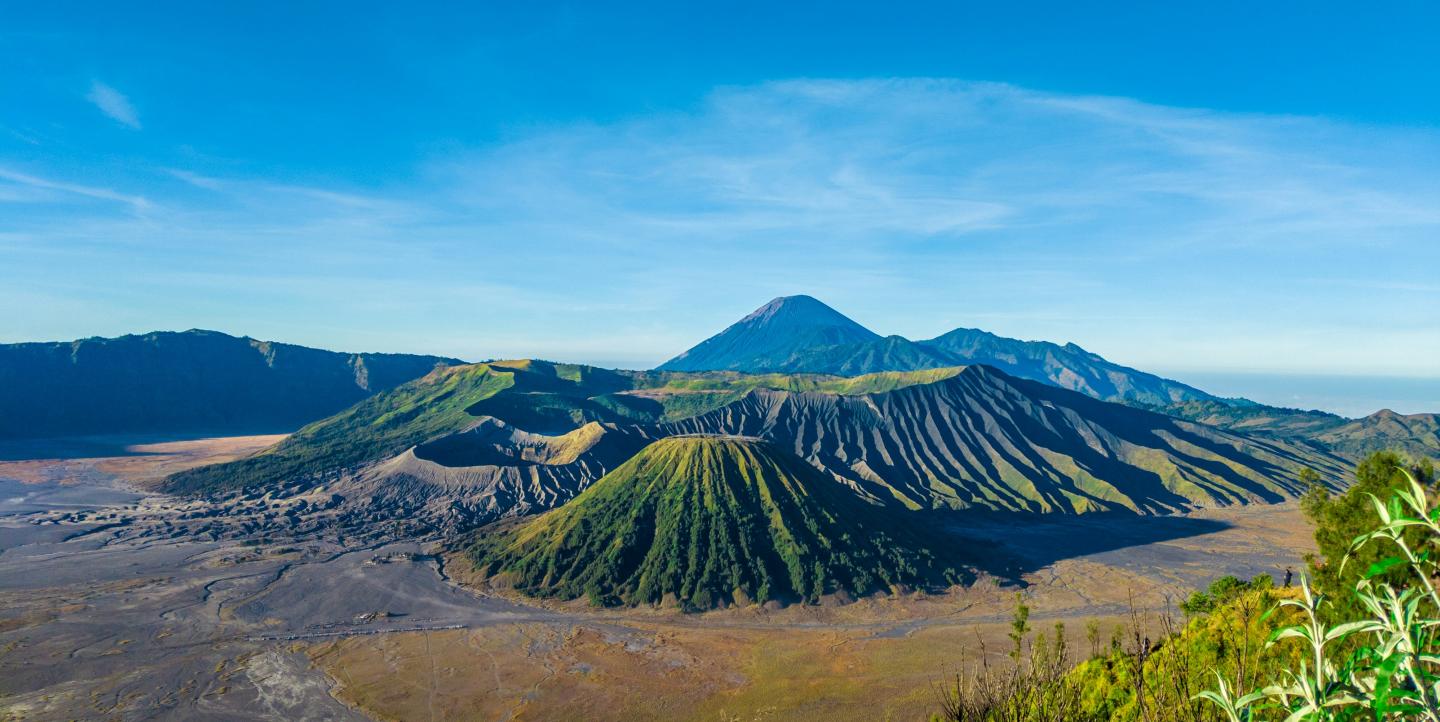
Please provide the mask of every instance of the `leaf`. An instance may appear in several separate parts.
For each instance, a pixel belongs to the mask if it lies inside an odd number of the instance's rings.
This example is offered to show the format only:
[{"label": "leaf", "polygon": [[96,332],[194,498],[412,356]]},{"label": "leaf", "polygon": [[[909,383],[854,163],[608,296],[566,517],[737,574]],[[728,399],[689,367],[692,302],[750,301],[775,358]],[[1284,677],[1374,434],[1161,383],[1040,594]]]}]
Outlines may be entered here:
[{"label": "leaf", "polygon": [[1280,629],[1273,633],[1270,638],[1270,643],[1274,643],[1284,639],[1295,638],[1310,640],[1309,632],[1301,627],[1292,627],[1294,626]]},{"label": "leaf", "polygon": [[1369,579],[1383,574],[1395,567],[1404,564],[1405,560],[1399,557],[1392,556],[1373,563],[1369,567],[1364,576]]},{"label": "leaf", "polygon": [[1398,655],[1391,655],[1376,666],[1376,680],[1374,694],[1371,707],[1377,714],[1378,719],[1393,709],[1389,699],[1392,693],[1392,681],[1401,661]]},{"label": "leaf", "polygon": [[1362,630],[1373,627],[1374,622],[1370,620],[1360,620],[1362,621],[1351,622],[1339,625],[1329,630],[1325,633],[1324,640],[1327,642],[1340,639],[1356,631]]},{"label": "leaf", "polygon": [[1296,711],[1286,718],[1284,722],[1301,722],[1309,717],[1311,713],[1315,711],[1308,705]]}]

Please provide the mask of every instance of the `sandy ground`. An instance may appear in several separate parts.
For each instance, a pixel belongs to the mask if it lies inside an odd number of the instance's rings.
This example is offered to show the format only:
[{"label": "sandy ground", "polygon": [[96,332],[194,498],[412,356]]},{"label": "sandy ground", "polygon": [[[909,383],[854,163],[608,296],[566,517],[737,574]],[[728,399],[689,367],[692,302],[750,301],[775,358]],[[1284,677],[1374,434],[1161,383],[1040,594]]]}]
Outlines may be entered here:
[{"label": "sandy ground", "polygon": [[1024,569],[1020,585],[990,581],[942,595],[874,598],[834,607],[791,607],[774,613],[752,608],[689,615],[663,610],[596,612],[574,603],[544,605],[565,617],[556,621],[330,640],[309,647],[310,657],[339,683],[335,696],[381,719],[794,720],[924,720],[936,707],[937,686],[986,657],[1001,665],[1009,644],[1006,634],[1018,590],[1033,611],[1033,628],[1050,632],[1062,622],[1070,649],[1088,656],[1087,621],[1098,621],[1102,648],[1136,608],[1142,626],[1152,631],[1181,596],[1221,575],[1279,574],[1312,547],[1308,527],[1295,504],[1210,511],[1171,519],[1081,518],[1023,525],[995,522],[967,525],[966,534],[1006,539]]},{"label": "sandy ground", "polygon": [[575,603],[542,605],[451,580],[463,566],[417,541],[325,535],[323,523],[303,523],[310,507],[282,507],[267,499],[248,499],[219,511],[142,491],[145,483],[181,467],[243,455],[274,442],[275,436],[237,439],[85,442],[30,450],[51,459],[23,459],[24,450],[0,450],[0,477],[0,719],[592,719],[917,719],[934,709],[935,686],[960,667],[1005,652],[1004,628],[1018,590],[1033,608],[1036,628],[1064,621],[1072,646],[1085,650],[1084,621],[1100,619],[1105,640],[1133,604],[1150,620],[1182,595],[1222,574],[1280,573],[1311,548],[1308,530],[1295,505],[1235,508],[1167,518],[1100,517],[1030,520],[956,518],[957,532],[1004,545],[1005,575],[948,594],[873,598],[842,606],[732,609],[691,616],[671,610],[595,611]]},{"label": "sandy ground", "polygon": [[248,455],[279,442],[285,434],[235,437],[157,439],[143,436],[99,436],[0,442],[0,479],[36,484],[51,482],[63,485],[109,486],[119,482],[130,487],[145,488],[167,475],[191,467],[228,461]]}]

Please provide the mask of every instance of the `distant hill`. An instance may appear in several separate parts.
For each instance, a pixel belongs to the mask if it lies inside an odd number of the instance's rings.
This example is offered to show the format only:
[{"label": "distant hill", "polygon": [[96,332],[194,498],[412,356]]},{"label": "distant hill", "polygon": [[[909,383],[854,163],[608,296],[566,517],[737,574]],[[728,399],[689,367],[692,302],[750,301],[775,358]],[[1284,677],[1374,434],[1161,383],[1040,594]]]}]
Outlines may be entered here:
[{"label": "distant hill", "polygon": [[459,363],[457,359],[401,354],[347,354],[233,336],[213,331],[194,330],[57,342],[0,345],[0,438],[136,432],[223,433],[289,430],[330,415],[376,392],[386,390],[431,371],[437,364]]},{"label": "distant hill", "polygon": [[1365,417],[1352,420],[1318,434],[1318,440],[1334,449],[1357,456],[1374,451],[1386,449],[1398,449],[1414,456],[1421,456],[1440,461],[1440,414],[1426,413],[1402,415],[1387,408]]},{"label": "distant hill", "polygon": [[1403,415],[1386,409],[1358,419],[1352,419],[1324,412],[1282,408],[1252,403],[1224,403],[1199,401],[1165,405],[1151,408],[1176,416],[1223,428],[1278,438],[1299,440],[1320,445],[1337,453],[1356,458],[1377,450],[1388,449],[1397,450],[1413,456],[1440,459],[1440,414],[1426,413]]},{"label": "distant hill", "polygon": [[899,336],[881,337],[810,296],[790,296],[775,299],[721,332],[657,368],[675,371],[728,370],[747,372],[798,372],[854,375],[884,371],[900,371],[980,364],[996,367],[1014,376],[1046,382],[1105,400],[1165,404],[1190,400],[1219,400],[1185,384],[1112,363],[1073,344],[1061,345],[1004,338],[980,330],[958,329],[928,341],[914,342]]},{"label": "distant hill", "polygon": [[947,587],[969,578],[959,563],[955,540],[944,538],[904,512],[871,506],[789,453],[764,441],[727,437],[675,437],[654,442],[559,509],[507,529],[481,531],[467,554],[485,576],[499,575],[518,590],[531,595],[569,599],[586,597],[595,605],[669,604],[698,610],[734,604],[804,601],[814,603],[828,596],[854,597],[915,587]]},{"label": "distant hill", "polygon": [[1061,345],[1040,341],[1024,341],[1006,338],[982,330],[961,328],[919,344],[924,347],[935,350],[966,363],[980,363],[998,368],[1014,376],[1046,382],[1104,400],[1117,401],[1128,400],[1170,403],[1191,400],[1218,400],[1214,396],[1183,383],[1113,363],[1072,343]]},{"label": "distant hill", "polygon": [[366,514],[445,518],[446,527],[541,511],[564,503],[654,439],[691,434],[740,435],[765,439],[792,453],[858,497],[896,508],[964,508],[1059,513],[1111,510],[1154,514],[1203,506],[1278,501],[1300,494],[1299,469],[1312,466],[1332,485],[1342,485],[1348,462],[1311,445],[1253,437],[1113,403],[979,366],[858,376],[614,371],[537,361],[506,361],[445,368],[364,401],[334,417],[311,424],[265,452],[244,460],[181,472],[165,482],[171,491],[208,493],[328,485],[327,490],[368,506]]}]

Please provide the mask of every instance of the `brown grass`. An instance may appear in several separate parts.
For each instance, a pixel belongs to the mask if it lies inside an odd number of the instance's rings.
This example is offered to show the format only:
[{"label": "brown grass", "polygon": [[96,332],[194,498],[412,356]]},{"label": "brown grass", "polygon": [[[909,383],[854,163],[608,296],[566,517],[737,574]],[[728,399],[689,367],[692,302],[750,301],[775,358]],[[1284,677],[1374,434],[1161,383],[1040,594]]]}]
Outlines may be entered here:
[{"label": "brown grass", "polygon": [[[794,720],[924,719],[939,708],[935,687],[978,660],[981,639],[993,660],[1003,664],[1015,590],[985,582],[944,595],[871,598],[840,607],[796,606],[773,612],[753,607],[690,615],[663,609],[593,611],[579,602],[542,605],[579,616],[579,623],[507,625],[467,630],[357,637],[310,647],[313,661],[338,681],[337,697],[381,719]],[[1133,566],[1129,552],[1114,564],[1087,557],[1059,561],[1028,576],[1025,594],[1035,629],[1049,631],[1055,620],[1064,621],[1071,649],[1086,655],[1085,621],[1099,620],[1102,647],[1126,617],[1131,596],[1139,608],[1155,610],[1221,572],[1226,555],[1280,549],[1299,557],[1312,547],[1308,527],[1294,504],[1200,512],[1234,525],[1220,532],[1162,543],[1211,553],[1215,564]],[[452,557],[446,567],[461,583],[482,584],[467,573],[463,560]],[[1142,624],[1156,623],[1153,613]]]},{"label": "brown grass", "polygon": [[[830,630],[681,629],[639,623],[621,633],[599,626],[510,625],[479,629],[353,638],[312,648],[312,659],[340,682],[337,697],[383,719],[458,719],[718,720],[727,719],[808,720],[922,719],[935,703],[933,687],[945,665],[975,649],[975,628],[930,629],[899,639],[878,639]],[[999,624],[982,630],[994,645],[1004,634]]]}]

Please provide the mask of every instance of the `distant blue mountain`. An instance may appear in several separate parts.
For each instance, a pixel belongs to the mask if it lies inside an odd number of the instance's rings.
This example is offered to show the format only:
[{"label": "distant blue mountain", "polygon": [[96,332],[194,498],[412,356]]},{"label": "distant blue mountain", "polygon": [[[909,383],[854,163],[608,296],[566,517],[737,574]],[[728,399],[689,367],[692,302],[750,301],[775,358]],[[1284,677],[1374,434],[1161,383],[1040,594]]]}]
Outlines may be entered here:
[{"label": "distant blue mountain", "polygon": [[56,342],[0,344],[0,438],[122,433],[242,433],[262,431],[290,431],[334,413],[373,394],[425,375],[437,366],[459,363],[457,359],[407,354],[341,353],[199,330]]},{"label": "distant blue mountain", "polygon": [[727,370],[749,372],[823,373],[849,375],[979,364],[994,366],[1014,376],[1045,382],[1105,400],[1160,405],[1189,401],[1219,401],[1215,397],[1188,385],[1111,362],[1076,345],[1011,339],[974,329],[957,329],[931,340],[915,342],[899,336],[882,337],[811,296],[798,295],[774,299],[731,326],[657,368],[661,370],[684,371]]}]

